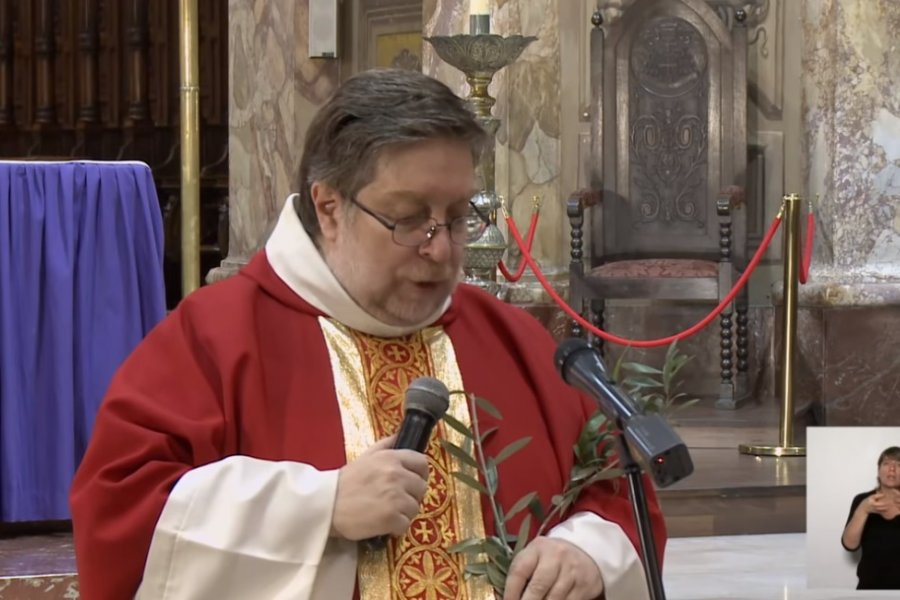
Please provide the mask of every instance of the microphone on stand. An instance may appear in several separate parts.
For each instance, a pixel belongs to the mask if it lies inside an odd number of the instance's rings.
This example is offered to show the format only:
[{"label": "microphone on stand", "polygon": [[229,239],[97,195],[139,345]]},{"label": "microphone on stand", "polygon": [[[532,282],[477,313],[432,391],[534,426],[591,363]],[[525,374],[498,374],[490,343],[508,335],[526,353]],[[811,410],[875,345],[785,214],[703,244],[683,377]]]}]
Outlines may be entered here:
[{"label": "microphone on stand", "polygon": [[597,350],[581,338],[570,338],[559,345],[555,355],[555,362],[565,382],[585,392],[597,401],[603,413],[621,429],[626,441],[659,487],[666,487],[690,475],[693,470],[692,460],[685,444],[666,421],[659,414],[645,414],[612,382]]},{"label": "microphone on stand", "polygon": [[561,343],[555,355],[555,362],[565,382],[585,392],[597,401],[602,411],[621,431],[619,439],[620,459],[628,485],[636,527],[642,553],[650,600],[666,600],[643,480],[638,461],[647,469],[659,487],[665,487],[691,474],[693,466],[687,447],[659,414],[645,414],[610,380],[598,351],[581,338],[571,338]]},{"label": "microphone on stand", "polygon": [[[440,381],[431,377],[419,377],[412,381],[405,393],[404,414],[393,448],[414,450],[421,453],[426,451],[434,427],[443,416],[449,407],[449,389]],[[380,549],[384,547],[388,536],[384,535],[364,540],[371,549]]]}]

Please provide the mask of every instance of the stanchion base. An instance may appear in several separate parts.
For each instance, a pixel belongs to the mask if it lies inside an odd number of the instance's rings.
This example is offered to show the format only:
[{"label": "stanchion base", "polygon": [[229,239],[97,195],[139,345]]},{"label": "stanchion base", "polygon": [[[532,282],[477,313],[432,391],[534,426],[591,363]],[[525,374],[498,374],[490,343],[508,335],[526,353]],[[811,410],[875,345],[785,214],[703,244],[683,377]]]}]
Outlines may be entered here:
[{"label": "stanchion base", "polygon": [[741,444],[738,449],[740,453],[759,456],[792,457],[805,456],[806,452],[805,447],[793,446],[769,446]]}]

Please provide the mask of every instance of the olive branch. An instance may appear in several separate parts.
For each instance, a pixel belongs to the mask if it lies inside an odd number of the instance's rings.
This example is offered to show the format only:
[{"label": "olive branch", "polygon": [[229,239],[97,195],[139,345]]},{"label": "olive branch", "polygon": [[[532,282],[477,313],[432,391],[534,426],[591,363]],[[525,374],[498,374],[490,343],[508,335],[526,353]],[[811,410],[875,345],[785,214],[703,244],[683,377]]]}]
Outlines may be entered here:
[{"label": "olive branch", "polygon": [[[442,447],[462,464],[474,469],[478,477],[459,471],[451,473],[457,480],[487,497],[495,524],[495,534],[484,538],[470,538],[453,545],[448,551],[466,555],[465,574],[474,577],[486,577],[496,593],[502,595],[512,561],[524,548],[531,537],[532,523],[537,523],[534,538],[544,534],[549,526],[565,517],[584,489],[601,480],[619,478],[623,473],[621,469],[614,469],[613,451],[614,445],[613,435],[608,431],[606,417],[598,411],[585,424],[574,447],[575,460],[567,484],[561,493],[552,497],[550,510],[545,512],[537,493],[532,491],[517,500],[506,512],[497,499],[499,484],[499,465],[521,450],[531,441],[531,437],[521,438],[508,444],[494,456],[487,456],[483,446],[499,428],[494,426],[483,431],[479,420],[479,409],[502,422],[501,412],[485,399],[459,390],[453,393],[466,395],[472,422],[471,428],[446,413],[443,418],[445,423],[464,437],[461,447],[447,440],[441,440]],[[530,511],[523,518],[517,532],[512,535],[507,527],[511,519],[526,509]]]},{"label": "olive branch", "polygon": [[679,372],[693,358],[679,351],[676,340],[668,348],[660,368],[648,364],[624,360],[632,347],[626,347],[617,360],[612,371],[612,379],[620,383],[620,388],[628,394],[644,412],[655,412],[668,416],[690,407],[699,402],[698,398],[687,399],[688,393],[679,390],[684,382]]}]

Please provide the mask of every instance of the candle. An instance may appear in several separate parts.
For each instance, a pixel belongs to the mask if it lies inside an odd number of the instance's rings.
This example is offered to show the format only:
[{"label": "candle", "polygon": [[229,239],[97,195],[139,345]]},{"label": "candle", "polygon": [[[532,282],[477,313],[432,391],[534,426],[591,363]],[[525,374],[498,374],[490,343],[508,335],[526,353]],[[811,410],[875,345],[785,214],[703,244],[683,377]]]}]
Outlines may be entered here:
[{"label": "candle", "polygon": [[490,15],[489,0],[470,0],[469,15]]},{"label": "candle", "polygon": [[490,13],[489,0],[470,0],[469,9],[469,13],[470,35],[485,35],[490,33]]}]

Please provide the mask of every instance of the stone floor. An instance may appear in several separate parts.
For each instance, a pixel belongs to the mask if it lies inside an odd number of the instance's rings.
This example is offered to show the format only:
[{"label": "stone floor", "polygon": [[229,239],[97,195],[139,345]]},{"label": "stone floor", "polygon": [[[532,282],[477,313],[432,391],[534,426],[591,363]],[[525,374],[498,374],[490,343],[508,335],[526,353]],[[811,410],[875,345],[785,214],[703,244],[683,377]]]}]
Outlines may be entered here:
[{"label": "stone floor", "polygon": [[668,544],[664,566],[664,584],[667,600],[827,600],[898,599],[900,595],[899,591],[873,592],[858,592],[853,589],[840,590],[828,589],[808,589],[806,579],[806,536],[802,534],[770,534],[672,539]]}]

